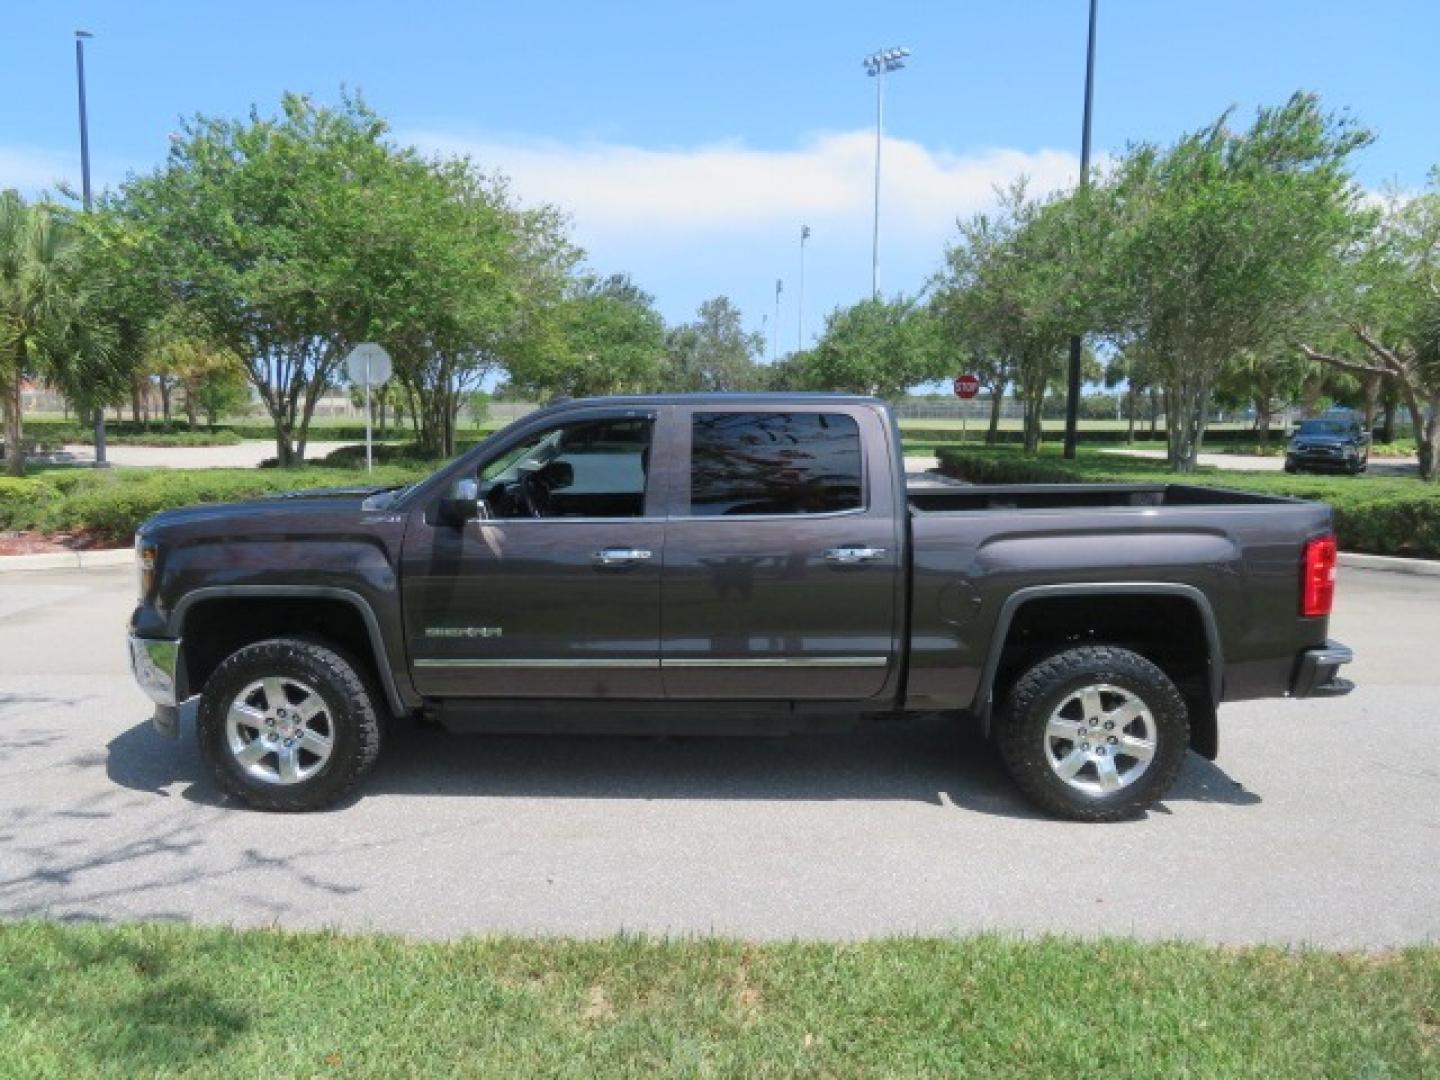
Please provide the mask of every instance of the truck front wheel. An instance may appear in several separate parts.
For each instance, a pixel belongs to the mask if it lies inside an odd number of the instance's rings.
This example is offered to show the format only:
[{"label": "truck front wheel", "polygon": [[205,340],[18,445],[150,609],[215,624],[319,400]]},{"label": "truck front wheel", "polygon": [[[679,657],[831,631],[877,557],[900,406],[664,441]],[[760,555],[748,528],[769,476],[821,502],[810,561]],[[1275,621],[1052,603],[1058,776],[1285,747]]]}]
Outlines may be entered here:
[{"label": "truck front wheel", "polygon": [[1013,688],[999,736],[1000,751],[1013,780],[1030,800],[1049,812],[1075,820],[1104,823],[1138,816],[1166,794],[1182,765],[1189,742],[1187,709],[1183,697],[1161,669],[1137,653],[1107,645],[1072,648],[1048,657],[1024,673]]},{"label": "truck front wheel", "polygon": [[301,639],[277,638],[245,646],[226,659],[210,677],[202,694],[198,716],[198,732],[201,754],[221,789],[256,808],[271,811],[303,811],[323,808],[335,802],[371,768],[380,750],[380,725],[369,689],[354,665],[339,653],[322,644]]}]

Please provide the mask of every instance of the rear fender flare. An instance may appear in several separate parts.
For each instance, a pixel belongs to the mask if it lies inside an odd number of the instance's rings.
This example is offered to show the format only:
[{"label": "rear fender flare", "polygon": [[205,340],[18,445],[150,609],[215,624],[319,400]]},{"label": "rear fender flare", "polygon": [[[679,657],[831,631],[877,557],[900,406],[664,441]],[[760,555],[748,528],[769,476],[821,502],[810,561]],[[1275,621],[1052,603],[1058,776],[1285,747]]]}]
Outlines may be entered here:
[{"label": "rear fender flare", "polygon": [[[1006,598],[998,616],[971,711],[980,718],[985,732],[989,735],[994,708],[993,691],[1008,634],[1016,612],[1027,602],[1044,598],[1086,596],[1172,596],[1183,598],[1194,605],[1200,617],[1208,647],[1210,706],[1209,712],[1212,727],[1215,708],[1223,699],[1223,654],[1213,609],[1206,594],[1194,586],[1168,582],[1124,582],[1039,585],[1019,589]],[[1197,741],[1197,748],[1213,748],[1215,736],[1211,733]],[[1204,717],[1196,717],[1197,732],[1205,726]]]}]

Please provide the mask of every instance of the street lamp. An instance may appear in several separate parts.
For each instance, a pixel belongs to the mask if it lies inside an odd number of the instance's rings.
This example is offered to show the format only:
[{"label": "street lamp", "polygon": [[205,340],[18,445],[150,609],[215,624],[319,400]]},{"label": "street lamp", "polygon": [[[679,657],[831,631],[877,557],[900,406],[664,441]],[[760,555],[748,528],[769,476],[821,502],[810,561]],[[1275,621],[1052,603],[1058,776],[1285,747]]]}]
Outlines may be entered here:
[{"label": "street lamp", "polygon": [[797,326],[797,353],[803,350],[803,327],[805,284],[805,245],[812,232],[808,225],[802,225],[800,236],[800,258]]},{"label": "street lamp", "polygon": [[[1085,87],[1082,126],[1082,145],[1079,186],[1082,191],[1088,186],[1094,77],[1097,8],[1099,0],[1090,0]],[[1071,337],[1070,347],[1063,456],[1068,460],[1077,457],[1077,438],[1083,344],[1080,334]]]},{"label": "street lamp", "polygon": [[[93,33],[79,28],[75,33],[76,62],[82,173],[82,196],[84,212],[88,213],[91,209],[91,189],[87,110],[84,65],[84,41],[93,37]],[[103,468],[107,466],[104,408],[103,402],[96,405],[94,417],[95,468]]]},{"label": "street lamp", "polygon": [[780,322],[780,306],[783,289],[783,279],[777,279],[775,285],[775,311],[774,330],[771,341],[771,358],[772,362],[778,357],[778,342]]},{"label": "street lamp", "polygon": [[894,47],[881,50],[864,57],[863,62],[867,75],[876,79],[877,92],[875,165],[874,176],[874,208],[872,234],[872,298],[878,298],[878,253],[881,159],[883,132],[884,79],[886,74],[899,70],[905,66],[905,58],[910,55],[910,49],[902,47]]}]

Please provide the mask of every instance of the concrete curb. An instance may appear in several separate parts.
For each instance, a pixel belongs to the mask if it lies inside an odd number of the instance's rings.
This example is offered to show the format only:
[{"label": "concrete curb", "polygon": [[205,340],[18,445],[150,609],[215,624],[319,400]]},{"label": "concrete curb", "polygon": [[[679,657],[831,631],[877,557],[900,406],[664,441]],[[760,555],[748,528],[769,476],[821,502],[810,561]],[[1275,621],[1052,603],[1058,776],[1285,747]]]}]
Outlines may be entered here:
[{"label": "concrete curb", "polygon": [[134,548],[128,548],[46,553],[0,557],[0,573],[60,569],[88,569],[129,565],[134,559]]},{"label": "concrete curb", "polygon": [[1440,561],[1342,552],[1339,556],[1339,562],[1342,567],[1390,572],[1421,576],[1440,577]]}]

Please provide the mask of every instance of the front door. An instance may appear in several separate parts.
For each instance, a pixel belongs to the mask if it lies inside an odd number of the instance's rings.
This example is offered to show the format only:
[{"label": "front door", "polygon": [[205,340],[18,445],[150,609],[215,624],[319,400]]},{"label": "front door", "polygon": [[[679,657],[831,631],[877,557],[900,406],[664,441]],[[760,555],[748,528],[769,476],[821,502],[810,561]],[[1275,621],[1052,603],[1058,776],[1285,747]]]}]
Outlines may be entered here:
[{"label": "front door", "polygon": [[676,409],[678,452],[670,482],[674,492],[662,583],[663,673],[667,697],[682,699],[865,700],[883,692],[897,662],[897,622],[902,542],[887,450],[889,433],[874,409],[838,403],[833,406],[748,405],[728,410],[698,405]]},{"label": "front door", "polygon": [[426,696],[517,698],[529,697],[652,698],[663,696],[659,668],[659,587],[665,529],[649,467],[656,420],[653,410],[597,410],[523,430],[483,459],[460,483],[480,499],[481,517],[459,526],[436,522],[433,508],[420,508],[407,533],[404,552],[404,610],[407,637],[417,690]]}]

